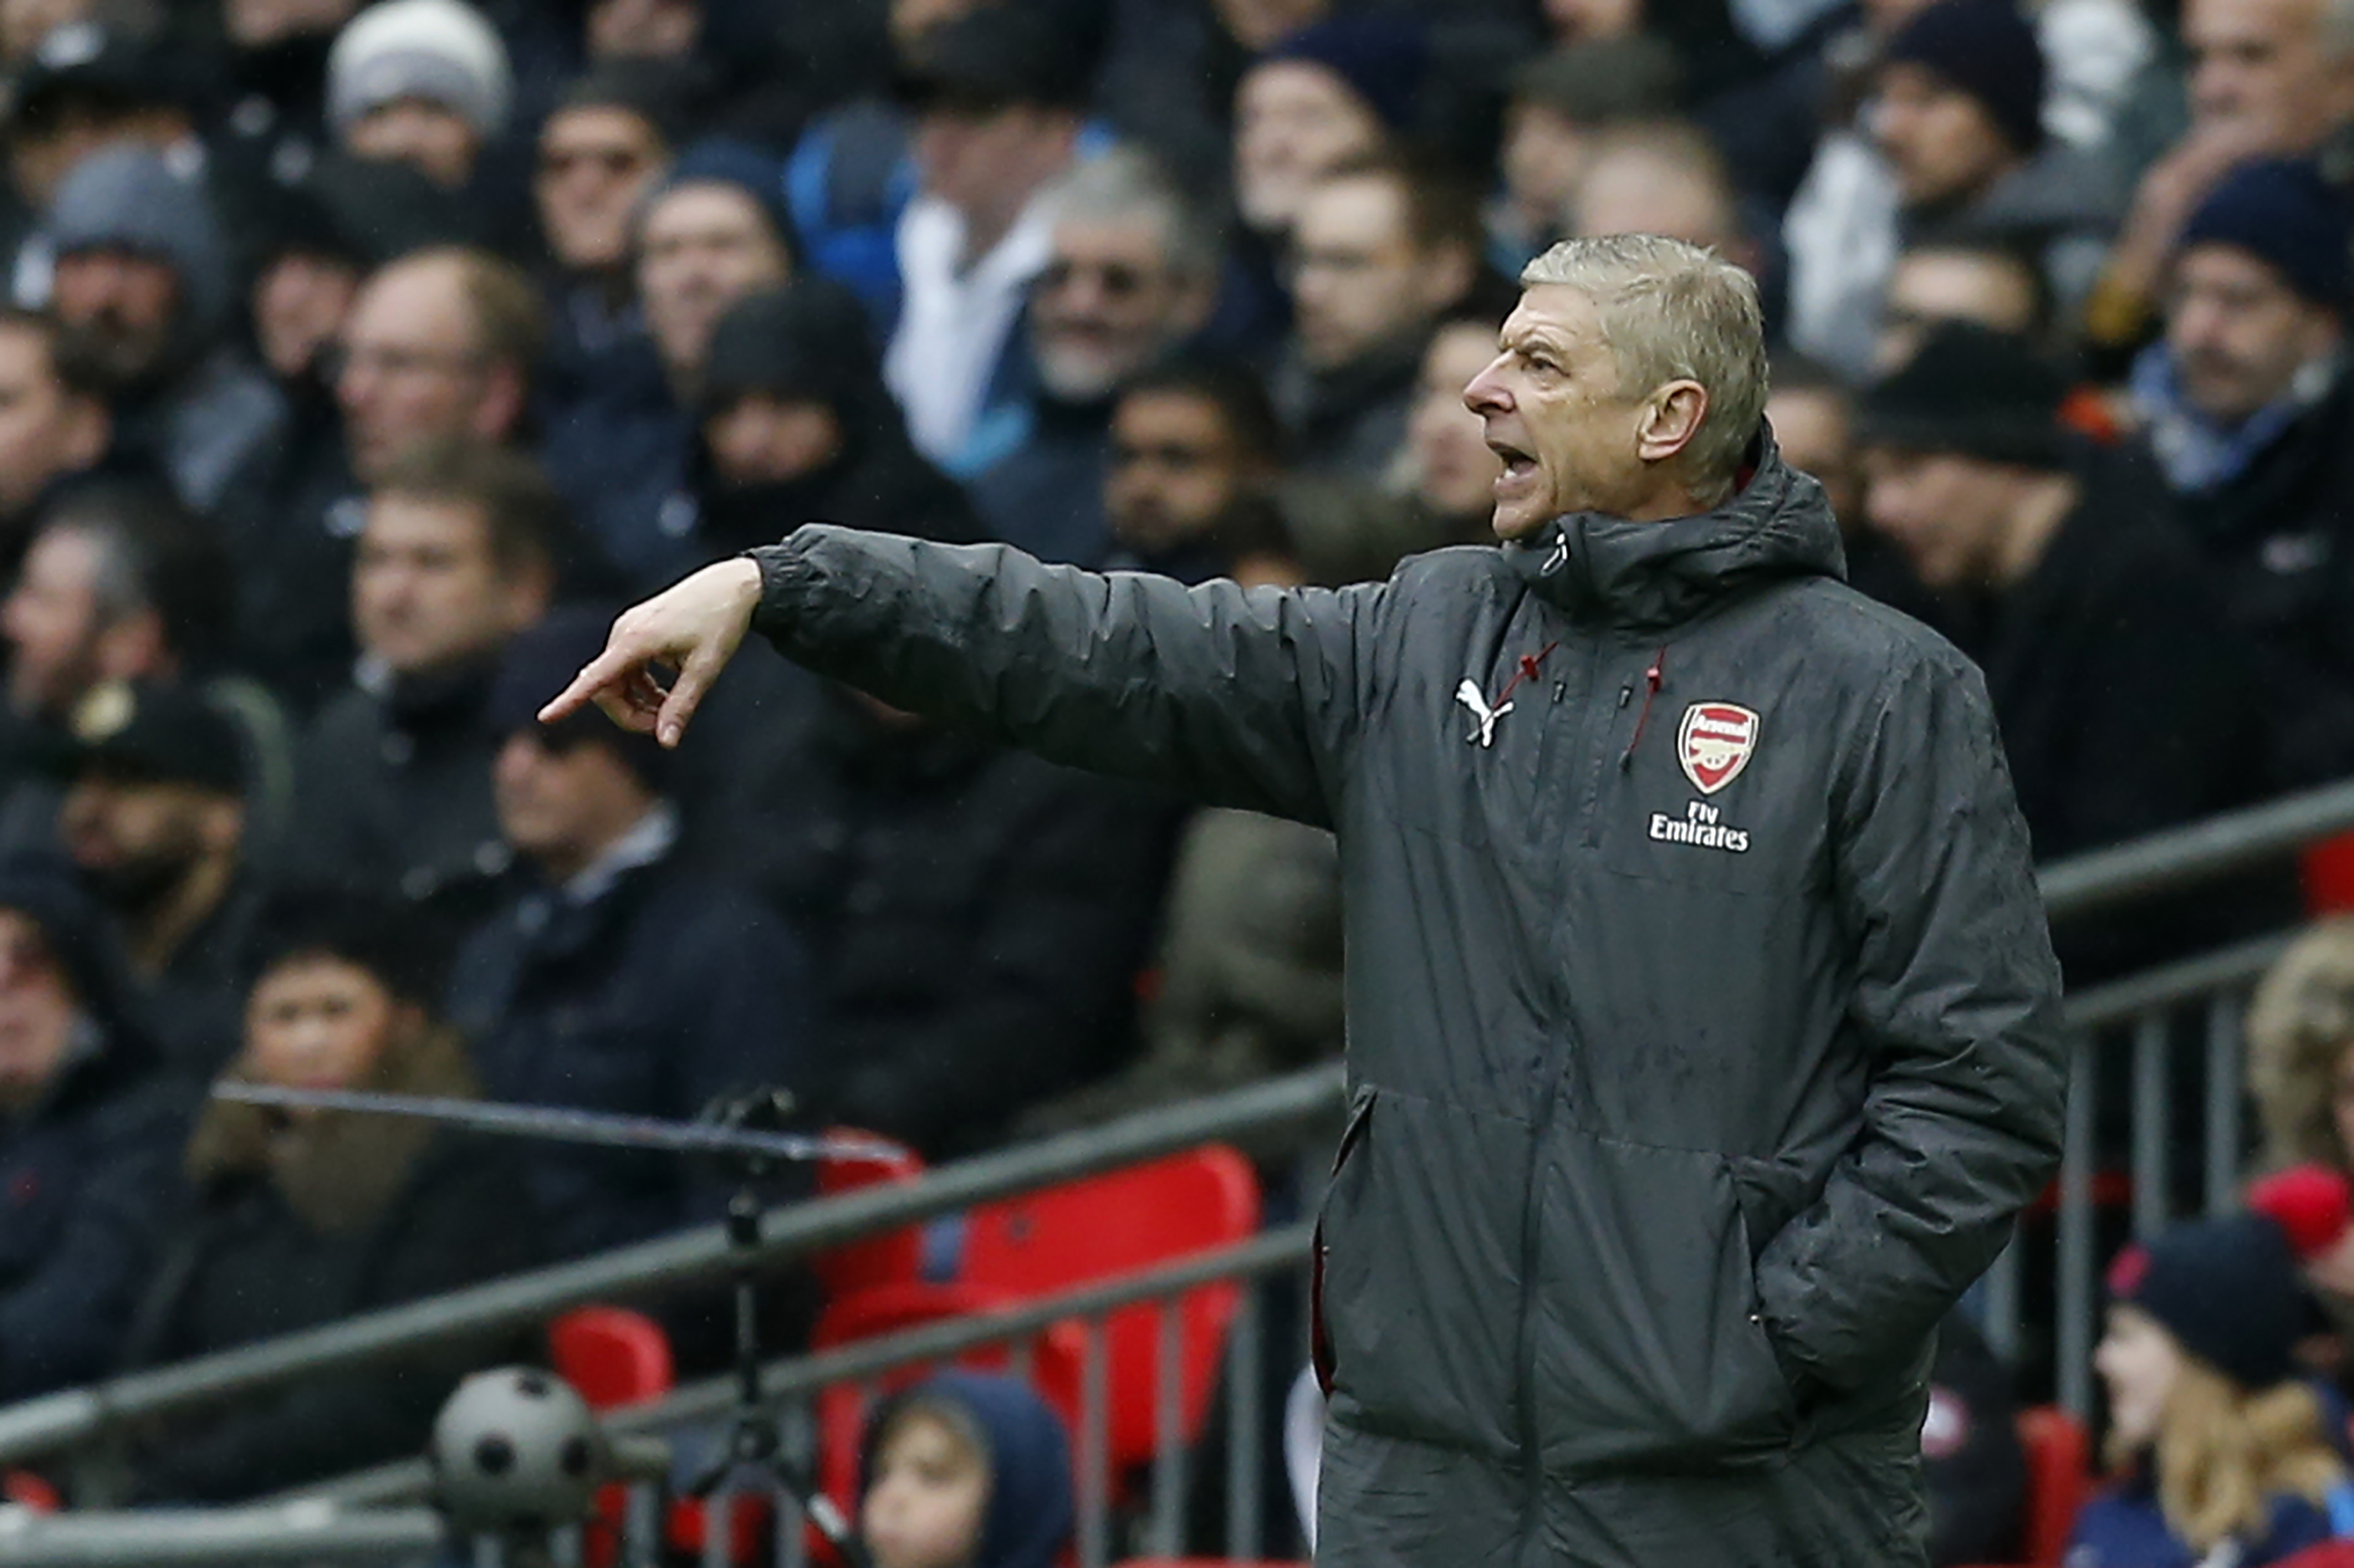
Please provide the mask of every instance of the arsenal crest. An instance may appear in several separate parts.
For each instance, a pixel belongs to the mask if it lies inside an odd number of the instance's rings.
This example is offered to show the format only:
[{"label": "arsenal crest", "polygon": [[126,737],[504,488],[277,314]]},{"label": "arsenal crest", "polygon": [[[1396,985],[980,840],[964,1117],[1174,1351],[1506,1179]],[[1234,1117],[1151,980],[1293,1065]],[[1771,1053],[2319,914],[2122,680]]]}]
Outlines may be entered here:
[{"label": "arsenal crest", "polygon": [[1678,735],[1678,758],[1684,774],[1703,795],[1715,793],[1740,774],[1752,756],[1757,738],[1760,719],[1753,710],[1729,703],[1703,702],[1690,705],[1683,715]]}]

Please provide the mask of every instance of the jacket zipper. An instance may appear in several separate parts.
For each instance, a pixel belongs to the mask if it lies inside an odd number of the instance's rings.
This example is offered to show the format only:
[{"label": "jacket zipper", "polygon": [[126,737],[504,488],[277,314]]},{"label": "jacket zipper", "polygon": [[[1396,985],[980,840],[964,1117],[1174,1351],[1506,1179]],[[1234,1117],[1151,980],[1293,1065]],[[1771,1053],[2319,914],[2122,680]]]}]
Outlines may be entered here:
[{"label": "jacket zipper", "polygon": [[[1543,1563],[1542,1518],[1543,1477],[1536,1380],[1537,1266],[1540,1251],[1545,1150],[1563,1089],[1563,1061],[1544,1062],[1545,1081],[1531,1129],[1529,1161],[1524,1181],[1518,1294],[1516,1378],[1524,1488],[1521,1552],[1524,1563]],[[1607,649],[1596,639],[1585,651],[1574,715],[1569,715],[1570,744],[1566,756],[1585,779],[1575,806],[1579,832],[1589,844],[1593,840],[1592,820],[1606,745],[1632,695],[1630,687],[1608,696],[1602,683]],[[1575,1046],[1566,1034],[1567,998],[1561,991],[1562,964],[1552,965],[1556,1056],[1566,1056]],[[1563,945],[1557,911],[1547,946],[1556,955]],[[1567,693],[1556,683],[1555,714]]]}]

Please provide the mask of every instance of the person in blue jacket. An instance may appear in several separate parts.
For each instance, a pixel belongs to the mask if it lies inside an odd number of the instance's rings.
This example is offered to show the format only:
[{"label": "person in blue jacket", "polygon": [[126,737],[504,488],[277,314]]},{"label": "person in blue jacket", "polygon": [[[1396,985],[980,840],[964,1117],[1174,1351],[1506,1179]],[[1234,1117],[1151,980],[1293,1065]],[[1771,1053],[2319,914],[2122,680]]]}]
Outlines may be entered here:
[{"label": "person in blue jacket", "polygon": [[2180,1224],[2122,1252],[2111,1268],[2108,1326],[2094,1359],[2107,1389],[2111,1422],[2106,1456],[2121,1478],[2090,1501],[2076,1522],[2066,1568],[2262,1568],[2315,1543],[2354,1531],[2354,1486],[2325,1428],[2319,1404],[2292,1356],[2306,1312],[2290,1244],[2276,1222],[2263,1214],[2245,1213]]}]

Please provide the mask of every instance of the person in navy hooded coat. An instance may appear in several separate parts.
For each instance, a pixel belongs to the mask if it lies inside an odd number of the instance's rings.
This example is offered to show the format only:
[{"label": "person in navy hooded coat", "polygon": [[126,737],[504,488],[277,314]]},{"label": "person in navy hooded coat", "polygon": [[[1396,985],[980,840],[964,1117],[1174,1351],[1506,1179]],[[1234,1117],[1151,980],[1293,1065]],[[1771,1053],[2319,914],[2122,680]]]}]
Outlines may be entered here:
[{"label": "person in navy hooded coat", "polygon": [[859,1529],[875,1568],[1054,1568],[1069,1540],[1074,1516],[1069,1446],[1060,1420],[1024,1383],[1005,1377],[949,1371],[934,1376],[880,1405],[869,1423],[862,1449]]}]

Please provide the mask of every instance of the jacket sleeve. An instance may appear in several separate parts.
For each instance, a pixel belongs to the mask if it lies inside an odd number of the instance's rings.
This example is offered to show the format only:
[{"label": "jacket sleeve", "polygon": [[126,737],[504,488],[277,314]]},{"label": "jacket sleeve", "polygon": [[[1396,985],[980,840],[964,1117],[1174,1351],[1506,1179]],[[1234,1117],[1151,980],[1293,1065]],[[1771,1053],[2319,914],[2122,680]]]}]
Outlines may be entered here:
[{"label": "jacket sleeve", "polygon": [[1914,1355],[1947,1309],[2006,1245],[2015,1213],[2043,1187],[2057,1161],[2065,1081],[2058,977],[2020,820],[1981,678],[1957,657],[1920,656],[1895,673],[1835,792],[1833,892],[1853,944],[1855,977],[1849,1018],[1870,1056],[1861,1131],[1816,1202],[1767,1243],[1757,1267],[1762,1316],[1787,1365],[1803,1379],[1850,1392]]},{"label": "jacket sleeve", "polygon": [[1207,800],[1331,826],[1346,758],[1364,707],[1365,653],[1386,588],[1249,591],[1224,579],[1190,588],[1166,577],[1046,566],[1004,546],[951,546],[811,524],[778,546],[758,551],[764,589],[754,625],[790,658],[908,710],[974,725],[1068,766],[1166,784]]}]

